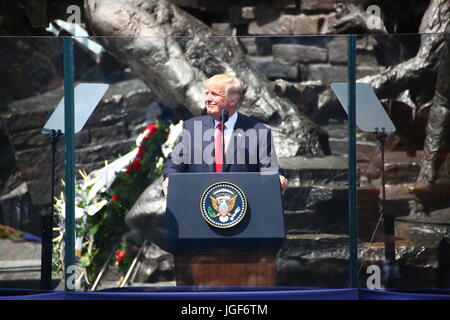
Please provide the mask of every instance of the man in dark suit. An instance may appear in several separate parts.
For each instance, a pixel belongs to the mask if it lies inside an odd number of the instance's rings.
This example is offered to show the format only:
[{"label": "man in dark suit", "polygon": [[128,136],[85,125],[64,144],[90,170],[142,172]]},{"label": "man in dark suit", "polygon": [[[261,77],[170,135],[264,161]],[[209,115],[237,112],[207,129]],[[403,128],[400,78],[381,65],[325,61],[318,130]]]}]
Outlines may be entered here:
[{"label": "man in dark suit", "polygon": [[[208,79],[205,84],[205,107],[208,115],[193,118],[184,122],[182,135],[180,141],[169,156],[165,166],[163,185],[163,192],[167,197],[169,177],[171,173],[184,172],[246,172],[279,173],[280,187],[283,193],[287,190],[288,180],[280,173],[273,144],[271,130],[259,123],[238,113],[238,106],[243,96],[243,87],[240,81],[235,77],[224,74],[218,74]],[[220,122],[221,110],[228,110],[228,118],[223,129]],[[222,159],[222,141],[224,141],[225,149],[225,163]]]}]

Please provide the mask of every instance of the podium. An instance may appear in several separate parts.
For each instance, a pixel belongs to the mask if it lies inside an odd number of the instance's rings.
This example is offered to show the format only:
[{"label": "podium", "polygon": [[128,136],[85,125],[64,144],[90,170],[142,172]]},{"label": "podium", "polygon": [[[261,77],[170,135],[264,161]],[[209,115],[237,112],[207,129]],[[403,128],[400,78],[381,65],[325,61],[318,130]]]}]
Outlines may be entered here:
[{"label": "podium", "polygon": [[256,172],[234,172],[232,173],[178,173],[170,175],[165,224],[166,230],[166,244],[168,249],[174,256],[176,282],[178,286],[192,285],[197,286],[271,286],[275,284],[276,254],[285,238],[285,230],[280,188],[278,174],[263,174]]}]

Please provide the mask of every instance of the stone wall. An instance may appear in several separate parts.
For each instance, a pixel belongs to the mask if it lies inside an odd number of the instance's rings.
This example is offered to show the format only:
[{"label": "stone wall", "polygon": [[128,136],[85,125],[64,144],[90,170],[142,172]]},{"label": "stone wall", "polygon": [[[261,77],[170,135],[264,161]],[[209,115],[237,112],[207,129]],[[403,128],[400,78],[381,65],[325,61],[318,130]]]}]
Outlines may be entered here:
[{"label": "stone wall", "polygon": [[[185,10],[210,26],[215,36],[237,36],[250,64],[273,82],[275,92],[282,97],[286,97],[295,102],[302,113],[313,118],[317,110],[319,94],[329,87],[329,83],[335,81],[347,81],[347,39],[345,35],[337,35],[333,25],[336,21],[335,1],[297,0],[269,1],[229,1],[169,0],[174,4]],[[365,36],[357,40],[357,79],[378,73],[385,68],[378,60],[375,48],[377,44],[373,38]],[[356,4],[361,4],[365,1],[351,1]]]},{"label": "stone wall", "polygon": [[[0,121],[3,134],[0,137],[4,143],[2,147],[3,154],[1,163],[3,170],[0,176],[0,204],[15,198],[19,201],[24,194],[29,195],[31,199],[33,221],[40,223],[39,214],[49,211],[51,190],[51,149],[49,136],[40,131],[63,96],[63,87],[59,88],[10,103],[0,114]],[[108,90],[81,131],[75,136],[76,150],[76,169],[77,179],[81,178],[77,171],[82,169],[88,173],[103,166],[106,160],[110,162],[127,153],[134,147],[137,136],[147,125],[161,115],[161,109],[154,96],[142,81],[129,73],[124,72],[119,76],[115,75],[121,80],[103,79],[111,85]],[[60,138],[57,146],[56,157],[56,197],[60,194],[63,188],[61,181],[64,177],[64,137]],[[7,218],[8,212],[2,212],[2,206],[0,205],[0,223]],[[23,230],[39,234],[39,227],[33,226],[33,230]],[[98,73],[96,77],[101,77],[102,73]],[[17,188],[24,183],[25,187]]]}]

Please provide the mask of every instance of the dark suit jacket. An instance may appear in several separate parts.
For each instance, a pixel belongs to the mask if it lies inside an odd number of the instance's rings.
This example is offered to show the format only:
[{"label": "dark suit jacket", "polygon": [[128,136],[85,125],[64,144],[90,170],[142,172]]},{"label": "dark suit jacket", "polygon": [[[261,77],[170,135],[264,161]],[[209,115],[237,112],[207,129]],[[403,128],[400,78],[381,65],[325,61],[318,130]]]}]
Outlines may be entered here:
[{"label": "dark suit jacket", "polygon": [[[226,150],[226,157],[223,172],[258,172],[262,171],[279,172],[278,163],[273,145],[271,130],[259,123],[241,114],[238,114],[232,136]],[[214,119],[208,115],[193,118],[184,122],[183,127],[183,132],[177,145],[169,156],[166,162],[163,174],[165,178],[172,173],[187,172],[214,172]]]}]

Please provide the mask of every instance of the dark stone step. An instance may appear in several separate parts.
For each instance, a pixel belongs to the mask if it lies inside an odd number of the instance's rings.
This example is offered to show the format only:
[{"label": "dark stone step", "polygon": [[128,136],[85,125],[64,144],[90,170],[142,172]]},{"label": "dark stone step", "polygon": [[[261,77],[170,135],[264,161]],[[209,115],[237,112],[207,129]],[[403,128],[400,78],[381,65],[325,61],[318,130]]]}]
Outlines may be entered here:
[{"label": "dark stone step", "polygon": [[320,258],[348,259],[348,251],[349,239],[348,235],[342,234],[302,234],[300,235],[287,235],[278,256],[282,259],[291,258],[301,259]]},{"label": "dark stone step", "polygon": [[301,235],[288,235],[278,255],[276,281],[277,285],[288,286],[305,286],[335,288],[347,287],[349,278],[348,267],[348,246],[349,236],[341,234],[336,235],[326,234],[305,234]]},{"label": "dark stone step", "polygon": [[[341,234],[336,235],[324,234],[288,235],[278,256],[277,267],[277,285],[325,287],[330,288],[340,288],[349,286],[349,236]],[[399,278],[396,284],[398,288],[435,288],[438,269],[438,250],[436,242],[426,246],[397,239],[396,244],[396,261],[399,267]],[[384,242],[358,242],[358,269],[359,287],[363,288],[367,287],[367,280],[370,275],[366,272],[369,265],[378,265],[383,275],[384,250]]]},{"label": "dark stone step", "polygon": [[347,159],[341,156],[326,156],[318,158],[296,157],[290,157],[280,158],[279,161],[280,166],[283,170],[285,175],[289,180],[290,186],[329,185],[327,184],[338,185],[348,185],[348,172]]},{"label": "dark stone step", "polygon": [[[349,147],[348,142],[348,137],[341,138],[335,137],[330,136],[329,143],[332,154],[336,155],[347,156]],[[373,154],[377,148],[376,144],[370,142],[357,140],[356,145],[357,158],[359,154]]]},{"label": "dark stone step", "polygon": [[[348,222],[348,216],[342,216],[342,221],[337,221],[329,218],[329,216],[317,214],[314,210],[305,210],[293,211],[285,210],[284,214],[286,233],[288,235],[294,235],[317,234],[326,233],[337,234],[341,233],[348,234],[349,227]],[[378,221],[380,217],[378,212],[373,212],[372,216],[368,217],[361,214],[358,215],[358,224],[357,228],[358,232],[358,239],[361,241],[369,241],[374,235],[377,240],[383,232],[383,220]]]},{"label": "dark stone step", "polygon": [[286,232],[288,234],[293,234],[308,233],[319,232],[320,228],[318,224],[317,217],[314,210],[300,210],[296,211],[288,210],[284,210],[284,217]]},{"label": "dark stone step", "polygon": [[[285,210],[314,210],[320,213],[334,212],[334,214],[343,210],[348,211],[348,188],[345,186],[337,186],[329,185],[327,186],[311,186],[289,187],[283,197],[283,206]],[[374,188],[366,187],[360,187],[357,189],[358,203],[359,209],[364,212],[368,210],[373,210],[377,211],[379,201],[378,196],[379,190]]]},{"label": "dark stone step", "polygon": [[[348,192],[347,187],[341,186],[311,186],[307,187],[289,188],[284,196],[284,204],[286,227],[288,233],[294,233],[304,232],[309,233],[313,232],[338,234],[339,233],[348,233],[349,227]],[[368,240],[374,232],[380,217],[380,210],[379,189],[359,187],[357,191],[358,203],[357,211],[358,217],[358,232],[361,240]]]},{"label": "dark stone step", "polygon": [[304,210],[308,209],[317,210],[332,211],[337,212],[343,209],[347,210],[348,194],[348,188],[344,186],[311,186],[289,187],[283,198],[283,206],[285,210]]}]

